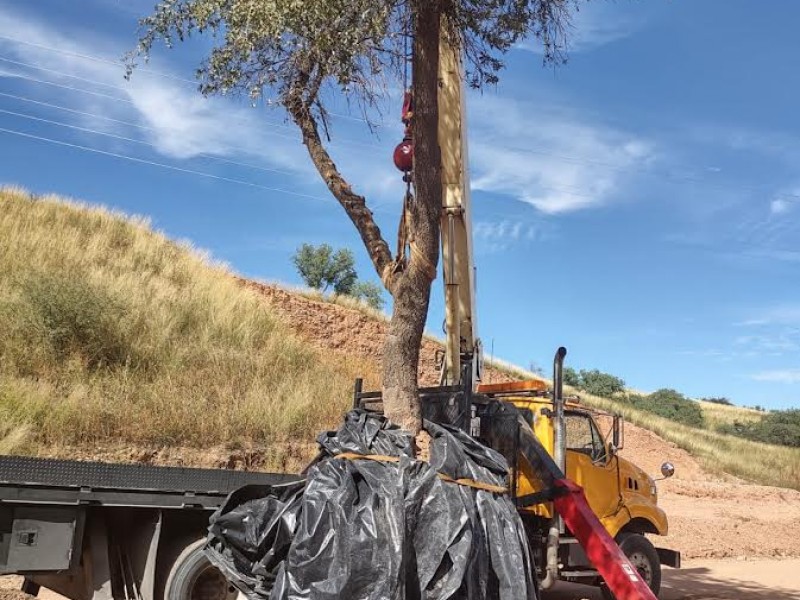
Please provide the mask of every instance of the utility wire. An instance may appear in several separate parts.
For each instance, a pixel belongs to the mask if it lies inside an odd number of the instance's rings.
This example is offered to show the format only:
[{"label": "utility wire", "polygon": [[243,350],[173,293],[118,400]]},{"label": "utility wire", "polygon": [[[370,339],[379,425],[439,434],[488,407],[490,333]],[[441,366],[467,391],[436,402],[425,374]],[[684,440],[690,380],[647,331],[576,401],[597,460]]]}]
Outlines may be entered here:
[{"label": "utility wire", "polygon": [[[64,55],[102,63],[109,64],[120,67],[123,66],[122,61],[98,56],[80,53],[64,49],[28,41],[8,36],[0,35],[0,39],[14,43],[28,46]],[[198,82],[160,71],[142,67],[137,67],[137,70],[153,75],[166,78],[196,86]],[[328,111],[327,114],[339,118],[361,122],[367,122],[367,119],[350,115]]]},{"label": "utility wire", "polygon": [[[73,86],[66,85],[43,79],[39,79],[25,74],[10,74],[11,77],[17,78],[35,83],[47,85],[90,95],[131,105],[136,105],[133,101],[127,98],[106,94]],[[359,146],[369,148],[380,148],[381,146],[377,144],[345,138],[338,138],[330,142],[335,145],[341,144]],[[296,132],[293,127],[267,120],[263,120],[261,124],[271,127],[290,130]],[[274,135],[288,139],[297,140],[297,134],[292,135],[275,133]],[[85,82],[96,85],[109,85],[103,83],[81,78]],[[239,122],[244,122],[243,117],[232,117]],[[117,87],[121,91],[125,91],[125,88]]]},{"label": "utility wire", "polygon": [[117,96],[102,93],[57,83],[51,81],[40,79],[23,74],[15,73],[8,75],[11,77],[37,83],[86,94],[102,98],[126,103],[127,104],[134,104],[131,100]]},{"label": "utility wire", "polygon": [[54,74],[60,77],[66,77],[94,85],[105,87],[117,90],[123,89],[118,85],[96,81],[67,73],[58,70],[46,68],[38,65],[10,59],[6,57],[0,56],[0,61],[5,63]]},{"label": "utility wire", "polygon": [[208,178],[274,192],[310,199],[327,201],[328,199],[321,197],[263,185],[248,181],[216,175],[211,173],[176,166],[149,160],[72,143],[0,127],[0,133],[8,134],[67,147],[142,164],[179,172]]},{"label": "utility wire", "polygon": [[[700,177],[680,176],[664,172],[659,173],[649,169],[626,167],[606,162],[555,153],[546,149],[528,148],[508,148],[512,151],[544,156],[564,161],[591,166],[597,166],[624,173],[637,172],[675,182],[701,184],[712,189],[728,191],[734,186],[716,184]],[[66,85],[21,74],[12,74],[12,76],[36,83],[52,86],[80,93],[88,94],[110,100],[133,104],[131,100],[77,87]],[[0,56],[0,60],[21,66],[67,76],[86,83],[126,91],[123,87],[65,74],[30,63],[16,61]],[[30,102],[83,115],[117,122],[135,127],[144,127],[136,124],[113,120],[103,116],[79,111],[26,98],[0,92],[0,96],[5,96],[26,102]],[[5,39],[77,57],[115,64],[119,64],[110,60],[66,51],[31,43],[0,35],[0,39]],[[581,189],[573,187],[572,191],[564,187],[559,188],[538,186],[542,189],[573,194],[580,197],[594,197],[592,193],[584,193]],[[350,139],[338,138],[330,143],[335,144],[346,144],[377,148],[382,146]],[[800,194],[781,193],[771,196],[775,199],[800,200]],[[737,185],[735,189],[756,192],[766,192],[766,188],[755,186],[745,186]],[[258,169],[264,168],[206,155],[207,158]],[[293,131],[292,127],[267,120],[264,125]],[[272,133],[276,136],[296,140],[296,135],[283,135],[279,133]],[[167,74],[153,72],[166,77],[172,77]]]},{"label": "utility wire", "polygon": [[[29,114],[12,111],[0,108],[0,113],[67,128],[92,134],[99,135],[137,144],[144,145],[157,150],[158,148],[155,144],[142,140],[119,135],[112,133],[79,126],[60,121],[56,121]],[[198,153],[195,156],[239,166],[263,171],[289,175],[296,175],[293,172],[279,169],[269,168],[242,162],[230,160],[205,153]],[[122,123],[135,127],[153,131],[153,128],[115,120],[115,122]],[[98,115],[92,115],[89,113],[82,113],[92,116],[103,118]]]},{"label": "utility wire", "polygon": [[[122,61],[108,58],[85,54],[32,42],[4,35],[0,35],[0,39],[14,43],[44,50],[72,57],[113,65],[119,67],[123,66]],[[137,66],[137,70],[153,75],[166,78],[185,83],[196,85],[197,82],[167,73]]]}]

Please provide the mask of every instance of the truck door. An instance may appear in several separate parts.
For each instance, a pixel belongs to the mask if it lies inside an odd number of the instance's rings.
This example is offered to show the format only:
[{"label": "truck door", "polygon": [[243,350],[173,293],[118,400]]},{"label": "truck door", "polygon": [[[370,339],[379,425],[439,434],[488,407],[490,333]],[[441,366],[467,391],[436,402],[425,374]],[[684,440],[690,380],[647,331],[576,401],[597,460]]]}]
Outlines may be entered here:
[{"label": "truck door", "polygon": [[611,455],[594,421],[589,414],[575,411],[566,411],[565,416],[566,442],[566,476],[583,487],[589,505],[600,519],[616,514],[621,507],[619,484],[615,460]]}]

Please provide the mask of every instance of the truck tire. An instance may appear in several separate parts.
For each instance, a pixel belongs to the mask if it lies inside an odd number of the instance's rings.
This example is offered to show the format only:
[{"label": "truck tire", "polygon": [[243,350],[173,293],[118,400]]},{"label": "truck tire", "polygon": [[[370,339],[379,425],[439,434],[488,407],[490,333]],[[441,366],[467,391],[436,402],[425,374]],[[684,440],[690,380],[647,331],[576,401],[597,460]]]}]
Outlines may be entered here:
[{"label": "truck tire", "polygon": [[212,565],[203,553],[205,539],[200,539],[192,542],[177,556],[169,572],[164,589],[164,600],[236,600],[239,591],[229,583],[218,569]]},{"label": "truck tire", "polygon": [[[644,535],[634,532],[620,532],[615,539],[620,548],[646,583],[654,595],[658,596],[661,583],[661,566],[658,554],[651,542]],[[601,581],[600,587],[604,600],[615,600],[614,596],[605,584]]]}]

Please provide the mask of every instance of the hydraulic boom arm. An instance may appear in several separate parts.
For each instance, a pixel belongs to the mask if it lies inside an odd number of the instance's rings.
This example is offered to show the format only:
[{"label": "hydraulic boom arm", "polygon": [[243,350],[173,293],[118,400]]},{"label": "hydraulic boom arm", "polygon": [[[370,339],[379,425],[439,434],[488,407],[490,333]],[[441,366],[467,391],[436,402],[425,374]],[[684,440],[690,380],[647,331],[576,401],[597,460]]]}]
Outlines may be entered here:
[{"label": "hydraulic boom arm", "polygon": [[442,199],[441,232],[445,295],[446,348],[442,379],[442,384],[453,385],[461,382],[463,361],[471,362],[472,386],[476,387],[481,377],[482,360],[481,343],[478,337],[475,296],[475,268],[473,258],[469,180],[467,171],[468,165],[465,112],[460,52],[442,37],[439,72],[439,117],[438,136],[441,153],[442,179]]}]

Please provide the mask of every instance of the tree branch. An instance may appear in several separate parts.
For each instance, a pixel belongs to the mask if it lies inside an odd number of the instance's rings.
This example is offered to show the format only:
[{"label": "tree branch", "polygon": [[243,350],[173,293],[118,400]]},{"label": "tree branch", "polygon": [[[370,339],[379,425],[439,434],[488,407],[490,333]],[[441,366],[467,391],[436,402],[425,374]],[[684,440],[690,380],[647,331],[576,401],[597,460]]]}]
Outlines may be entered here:
[{"label": "tree branch", "polygon": [[322,142],[312,109],[325,76],[318,72],[313,77],[310,73],[311,69],[300,69],[297,79],[292,83],[287,92],[285,105],[295,123],[300,128],[303,140],[313,163],[330,191],[344,209],[358,231],[378,274],[389,292],[393,294],[397,272],[388,243],[384,240],[372,213],[366,205],[366,201],[364,197],[355,193],[350,185],[341,174]]}]

